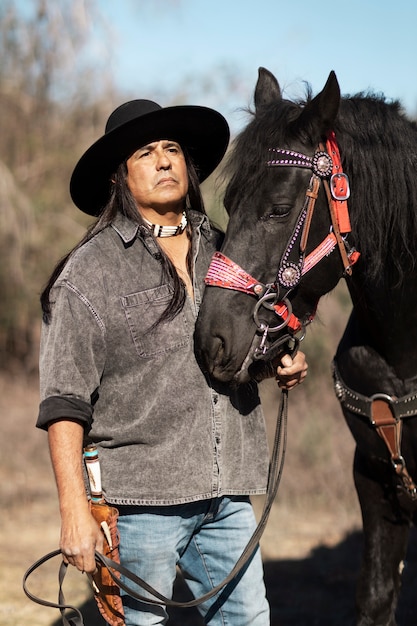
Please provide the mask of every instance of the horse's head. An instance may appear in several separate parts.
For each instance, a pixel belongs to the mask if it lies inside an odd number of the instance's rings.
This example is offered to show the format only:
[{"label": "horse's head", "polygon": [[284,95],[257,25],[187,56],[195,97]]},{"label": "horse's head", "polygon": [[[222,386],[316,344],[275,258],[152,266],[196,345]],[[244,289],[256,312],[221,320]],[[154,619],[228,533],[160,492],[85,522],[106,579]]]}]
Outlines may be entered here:
[{"label": "horse's head", "polygon": [[[349,264],[343,239],[333,231],[338,228],[329,208],[335,163],[327,140],[337,115],[340,101],[340,91],[335,74],[331,72],[323,91],[303,105],[283,99],[278,82],[270,72],[260,67],[255,93],[255,114],[252,121],[237,139],[228,164],[231,177],[225,195],[225,206],[230,218],[222,250],[213,260],[206,280],[207,284],[196,329],[196,348],[204,369],[220,381],[244,382],[251,376],[257,377],[258,364],[272,359],[290,337],[297,339],[314,315],[320,297],[334,287]],[[339,250],[344,258],[338,253],[328,254],[333,249]]]}]

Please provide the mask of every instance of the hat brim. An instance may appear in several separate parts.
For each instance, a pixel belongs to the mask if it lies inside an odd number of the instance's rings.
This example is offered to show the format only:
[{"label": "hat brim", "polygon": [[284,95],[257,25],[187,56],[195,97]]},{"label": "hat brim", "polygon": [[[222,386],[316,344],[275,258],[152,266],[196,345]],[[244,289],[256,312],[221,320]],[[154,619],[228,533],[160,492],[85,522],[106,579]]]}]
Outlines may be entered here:
[{"label": "hat brim", "polygon": [[214,170],[222,159],[228,146],[230,134],[228,125],[224,117],[213,109],[197,106],[177,106],[159,109],[131,120],[107,133],[94,143],[84,154],[78,162],[73,172],[70,183],[70,193],[73,201],[80,210],[90,215],[97,216],[109,200],[111,177],[121,163],[140,147],[150,142],[167,139],[176,141],[189,152],[197,171],[200,182],[206,179]]}]

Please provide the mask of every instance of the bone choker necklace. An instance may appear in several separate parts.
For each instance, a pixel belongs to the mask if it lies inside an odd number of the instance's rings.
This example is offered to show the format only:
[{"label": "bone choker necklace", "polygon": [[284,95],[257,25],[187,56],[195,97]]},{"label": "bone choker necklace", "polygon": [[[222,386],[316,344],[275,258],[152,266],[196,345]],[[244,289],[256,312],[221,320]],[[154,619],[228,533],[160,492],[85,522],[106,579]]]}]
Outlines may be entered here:
[{"label": "bone choker necklace", "polygon": [[178,226],[164,226],[152,223],[142,216],[142,218],[148,226],[155,237],[170,237],[179,235],[183,232],[187,225],[187,218],[185,212],[183,212],[181,221]]}]

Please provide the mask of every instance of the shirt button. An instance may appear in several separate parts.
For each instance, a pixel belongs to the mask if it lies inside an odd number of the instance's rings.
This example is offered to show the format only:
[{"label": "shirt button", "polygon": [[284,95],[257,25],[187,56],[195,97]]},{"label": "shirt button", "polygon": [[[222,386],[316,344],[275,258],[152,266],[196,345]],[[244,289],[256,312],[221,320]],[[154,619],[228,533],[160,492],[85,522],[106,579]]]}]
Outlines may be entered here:
[{"label": "shirt button", "polygon": [[216,404],[218,403],[219,396],[217,395],[219,394],[213,394],[213,403]]}]

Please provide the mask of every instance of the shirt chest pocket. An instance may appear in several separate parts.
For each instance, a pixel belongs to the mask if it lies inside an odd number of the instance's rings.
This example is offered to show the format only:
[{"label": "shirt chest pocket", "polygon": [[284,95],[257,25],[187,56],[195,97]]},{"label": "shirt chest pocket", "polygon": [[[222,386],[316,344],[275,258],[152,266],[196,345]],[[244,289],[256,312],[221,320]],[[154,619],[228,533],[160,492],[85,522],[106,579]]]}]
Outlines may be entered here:
[{"label": "shirt chest pocket", "polygon": [[133,341],[139,356],[146,358],[180,349],[188,344],[191,334],[189,325],[183,312],[178,313],[174,319],[162,322],[153,327],[167,307],[172,297],[172,293],[168,285],[163,285],[151,289],[127,295],[121,298],[122,305]]}]

